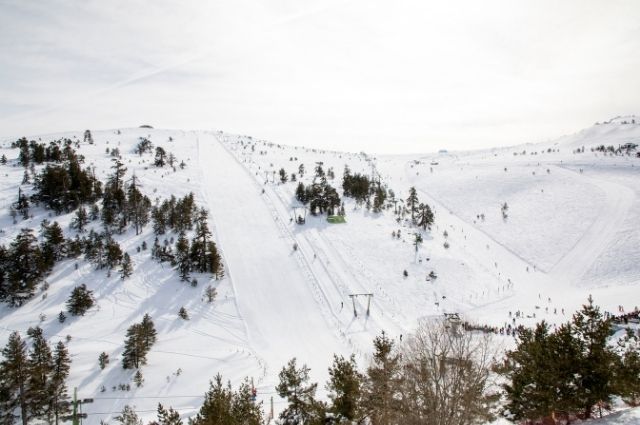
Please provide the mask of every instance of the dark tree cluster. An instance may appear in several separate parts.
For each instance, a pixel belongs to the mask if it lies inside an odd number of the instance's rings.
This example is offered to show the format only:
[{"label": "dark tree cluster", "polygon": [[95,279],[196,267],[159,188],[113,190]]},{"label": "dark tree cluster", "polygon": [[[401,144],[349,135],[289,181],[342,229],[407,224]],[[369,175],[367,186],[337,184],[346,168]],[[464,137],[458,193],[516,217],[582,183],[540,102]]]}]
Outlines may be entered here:
[{"label": "dark tree cluster", "polygon": [[122,357],[122,365],[124,369],[137,369],[141,366],[146,364],[147,361],[146,356],[153,345],[156,341],[157,333],[151,317],[146,313],[141,322],[133,325],[128,328]]},{"label": "dark tree cluster", "polygon": [[77,156],[72,146],[74,142],[69,139],[63,139],[51,141],[48,145],[34,141],[29,141],[24,137],[12,143],[12,148],[17,148],[20,150],[18,160],[19,164],[25,167],[32,165],[39,165],[48,162],[52,162],[59,163],[65,161],[70,161],[75,159],[82,163],[82,157]]},{"label": "dark tree cluster", "polygon": [[237,390],[233,390],[230,383],[225,385],[222,380],[222,376],[219,373],[210,384],[210,387],[205,396],[204,402],[196,416],[189,421],[190,425],[216,425],[220,424],[239,425],[261,425],[263,422],[263,413],[260,404],[254,402],[252,392],[251,384],[246,379],[242,382]]},{"label": "dark tree cluster", "polygon": [[114,229],[120,232],[124,232],[129,225],[134,226],[137,235],[142,231],[143,227],[148,223],[151,210],[151,202],[149,198],[141,193],[135,175],[131,179],[128,184],[125,180],[126,169],[123,163],[118,159],[113,159],[114,165],[111,167],[114,171],[105,185],[103,198],[102,221],[105,228],[109,230]]},{"label": "dark tree cluster", "polygon": [[332,215],[336,214],[336,209],[341,206],[341,200],[339,195],[335,188],[328,184],[325,179],[321,179],[320,183],[313,183],[305,187],[304,183],[299,182],[295,193],[296,199],[304,205],[309,205],[310,213],[313,215],[323,214]]},{"label": "dark tree cluster", "polygon": [[218,279],[222,278],[224,274],[224,270],[221,257],[216,246],[215,242],[210,239],[212,235],[208,227],[208,213],[204,208],[197,211],[193,220],[193,226],[195,226],[194,236],[190,244],[184,230],[180,231],[179,236],[175,244],[175,250],[171,248],[170,244],[160,245],[157,236],[152,249],[152,256],[160,261],[169,261],[174,266],[176,266],[182,280],[188,280],[191,272],[204,273],[211,273]]},{"label": "dark tree cluster", "polygon": [[370,180],[368,176],[357,173],[352,175],[349,168],[346,166],[343,174],[343,190],[344,196],[355,198],[357,205],[361,205],[366,202],[367,208],[372,208],[374,212],[380,212],[383,208],[388,195],[386,189],[379,180],[375,181]]},{"label": "dark tree cluster", "polygon": [[162,235],[171,230],[178,233],[193,229],[193,219],[198,211],[196,206],[193,193],[190,193],[179,199],[172,195],[170,199],[164,201],[158,206],[153,207],[151,214],[153,222],[153,230],[156,235]]},{"label": "dark tree cluster", "polygon": [[608,408],[614,396],[620,396],[634,406],[640,401],[640,352],[638,342],[639,335],[630,332],[619,341],[619,350],[607,343],[611,333],[611,320],[604,317],[590,297],[588,302],[570,321],[554,330],[545,322],[539,323],[534,329],[520,328],[516,331],[517,347],[507,352],[505,363],[497,369],[508,379],[504,387],[506,398],[505,415],[515,420],[548,418],[590,418],[596,411],[602,416],[602,410]]},{"label": "dark tree cluster", "polygon": [[[32,297],[38,284],[42,282],[45,273],[49,270],[42,255],[42,249],[31,229],[22,229],[8,248],[0,245],[0,300],[6,302],[12,306],[19,306]],[[45,240],[46,247],[50,246]]]},{"label": "dark tree cluster", "polygon": [[421,227],[425,230],[433,224],[434,220],[434,215],[429,205],[425,203],[420,203],[417,194],[415,187],[411,187],[409,191],[409,196],[406,201],[406,208],[411,214],[412,223],[413,223]]},{"label": "dark tree cluster", "polygon": [[7,344],[2,351],[2,360],[0,364],[0,420],[3,424],[13,425],[19,417],[22,425],[26,425],[33,421],[45,421],[50,424],[58,424],[62,416],[70,413],[70,406],[66,383],[70,368],[71,361],[66,346],[60,341],[53,347],[49,346],[40,327],[29,329],[27,333],[31,341],[31,348],[27,348],[27,342],[23,340],[18,332],[13,332],[9,337]]},{"label": "dark tree cluster", "polygon": [[141,156],[145,153],[147,152],[151,152],[153,149],[153,144],[148,138],[144,137],[139,137],[139,141],[134,150],[134,152]]},{"label": "dark tree cluster", "polygon": [[73,157],[61,165],[49,164],[36,176],[34,184],[35,193],[32,195],[32,199],[43,204],[57,213],[72,211],[82,204],[95,202],[102,194],[102,183],[95,178],[89,169],[82,169],[81,164],[78,158]]}]

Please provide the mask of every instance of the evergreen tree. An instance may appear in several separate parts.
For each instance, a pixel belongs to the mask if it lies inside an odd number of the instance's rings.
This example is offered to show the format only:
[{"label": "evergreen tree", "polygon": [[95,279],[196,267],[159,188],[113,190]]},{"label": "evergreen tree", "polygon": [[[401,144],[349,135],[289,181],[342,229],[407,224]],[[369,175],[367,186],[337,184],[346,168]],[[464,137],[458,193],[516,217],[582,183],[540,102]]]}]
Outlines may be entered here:
[{"label": "evergreen tree", "polygon": [[49,382],[48,396],[48,406],[47,410],[48,418],[48,422],[58,425],[60,418],[70,412],[70,406],[68,402],[69,398],[66,385],[66,380],[69,374],[71,361],[66,347],[63,342],[58,342],[55,347],[53,358],[53,368]]},{"label": "evergreen tree", "polygon": [[189,320],[189,316],[187,310],[183,307],[181,307],[178,313],[178,315],[181,319],[185,320]]},{"label": "evergreen tree", "polygon": [[80,233],[84,232],[86,226],[89,222],[89,217],[85,208],[81,205],[76,211],[75,216],[71,223],[71,227],[77,229]]},{"label": "evergreen tree", "polygon": [[417,225],[420,226],[425,230],[433,224],[434,220],[434,216],[432,211],[428,204],[423,204],[421,203],[418,208]]},{"label": "evergreen tree", "polygon": [[81,285],[74,287],[69,298],[67,302],[67,309],[73,316],[84,315],[94,304],[93,291],[87,289],[86,284],[81,284]]},{"label": "evergreen tree", "polygon": [[179,413],[169,406],[168,410],[164,408],[159,402],[157,412],[157,421],[158,425],[184,425],[180,417]]},{"label": "evergreen tree", "polygon": [[121,249],[119,245],[116,241],[109,237],[106,242],[105,248],[105,252],[104,265],[110,269],[114,268],[119,264],[120,264],[123,258],[123,254]]},{"label": "evergreen tree", "polygon": [[207,302],[212,303],[215,299],[217,295],[217,289],[211,286],[208,286],[206,290],[205,289],[205,294],[207,298]]},{"label": "evergreen tree", "polygon": [[100,353],[100,354],[98,358],[99,366],[101,370],[104,370],[105,368],[109,363],[109,355],[105,352]]},{"label": "evergreen tree", "polygon": [[5,165],[7,164],[7,159],[5,154],[3,154],[0,158],[0,164]]},{"label": "evergreen tree", "polygon": [[211,237],[211,233],[208,227],[207,219],[208,215],[207,211],[204,209],[200,209],[195,220],[195,237],[191,246],[191,261],[193,269],[198,272],[203,272],[214,271],[210,269],[210,263],[207,259],[208,253],[207,251],[209,238]]},{"label": "evergreen tree", "polygon": [[27,197],[22,191],[19,187],[18,194],[18,198],[14,205],[15,210],[23,216],[21,217],[25,220],[29,218],[29,202]]},{"label": "evergreen tree", "polygon": [[610,320],[605,320],[598,307],[593,304],[593,300],[590,295],[587,304],[573,316],[573,325],[575,337],[578,341],[580,356],[577,363],[578,365],[579,385],[576,391],[576,395],[582,407],[584,415],[587,419],[591,416],[594,406],[600,403],[610,403],[611,397],[614,393],[614,377],[616,357],[612,349],[607,343],[611,326]]},{"label": "evergreen tree", "polygon": [[144,379],[142,374],[140,370],[137,370],[134,376],[133,380],[137,387],[141,387],[143,384],[144,383]]},{"label": "evergreen tree", "polygon": [[225,387],[222,383],[222,378],[219,373],[211,383],[203,404],[195,418],[190,420],[190,425],[261,425],[263,420],[263,415],[259,404],[253,401],[252,393],[252,389],[246,380],[242,383],[237,391],[233,391],[229,383]]},{"label": "evergreen tree", "polygon": [[158,146],[157,148],[156,146],[155,154],[154,165],[158,167],[163,167],[166,163],[166,159],[167,155],[165,150],[162,147]]},{"label": "evergreen tree", "polygon": [[133,223],[136,233],[136,235],[140,233],[144,227],[149,221],[149,217],[151,209],[151,203],[150,199],[139,191],[136,181],[136,177],[135,174],[132,178],[132,182],[127,191],[126,212],[127,220]]},{"label": "evergreen tree", "polygon": [[157,339],[157,332],[154,324],[149,314],[145,313],[141,322],[140,332],[140,336],[142,340],[144,348],[148,351],[155,343]]},{"label": "evergreen tree", "polygon": [[11,244],[6,256],[6,282],[1,289],[0,297],[8,302],[13,306],[18,306],[28,299],[32,297],[36,287],[40,281],[46,268],[43,262],[41,251],[37,244],[37,241],[31,229],[21,229],[15,240]]},{"label": "evergreen tree", "polygon": [[63,311],[60,311],[59,316],[58,314],[58,319],[59,323],[64,323],[66,320],[66,316]]},{"label": "evergreen tree", "polygon": [[133,268],[131,259],[128,253],[125,253],[122,260],[120,272],[121,278],[122,279],[124,280],[131,276],[133,272]]},{"label": "evergreen tree", "polygon": [[297,187],[296,190],[295,195],[296,199],[304,205],[308,204],[308,199],[306,195],[305,185],[301,182],[299,182]]},{"label": "evergreen tree", "polygon": [[189,250],[189,244],[188,240],[185,235],[184,231],[182,231],[176,243],[176,261],[177,267],[182,281],[188,281],[191,268],[191,262]]},{"label": "evergreen tree", "polygon": [[4,395],[4,399],[0,409],[3,413],[3,422],[11,424],[17,416],[14,415],[14,410],[18,407],[22,425],[28,425],[29,415],[28,407],[29,397],[27,383],[29,375],[29,362],[26,343],[21,338],[18,332],[13,331],[10,335],[7,343],[2,352],[3,356],[3,360],[0,364],[0,374]]},{"label": "evergreen tree", "polygon": [[284,168],[281,168],[279,171],[280,180],[283,184],[287,182],[288,178],[288,176]]},{"label": "evergreen tree", "polygon": [[358,372],[354,354],[348,359],[334,355],[334,360],[333,364],[329,369],[330,380],[327,384],[327,388],[331,402],[330,412],[334,414],[338,421],[345,420],[349,422],[360,420],[361,414],[361,410],[362,388],[363,376]]},{"label": "evergreen tree", "polygon": [[151,347],[155,343],[157,334],[153,323],[149,315],[145,314],[141,323],[137,323],[129,327],[127,331],[122,363],[124,369],[138,368],[142,365],[146,364],[146,356]]},{"label": "evergreen tree", "polygon": [[122,425],[143,425],[142,420],[138,416],[133,408],[129,405],[125,405],[120,415],[116,416],[114,419]]},{"label": "evergreen tree", "polygon": [[315,394],[317,387],[317,383],[309,384],[309,373],[310,369],[305,365],[298,369],[296,363],[296,359],[292,358],[279,374],[279,384],[275,387],[279,396],[286,399],[288,404],[286,408],[280,413],[281,422],[285,425],[298,425],[316,423],[323,421],[325,416],[323,404],[315,399]]},{"label": "evergreen tree", "polygon": [[141,367],[139,366],[146,364],[146,349],[143,341],[141,337],[141,325],[136,323],[129,327],[127,331],[123,354],[122,365],[124,369],[131,369]]},{"label": "evergreen tree", "polygon": [[617,391],[626,403],[632,406],[636,406],[640,405],[640,331],[635,332],[631,329],[627,329],[625,337],[621,338],[617,343],[622,351],[621,357],[616,372]]},{"label": "evergreen tree", "polygon": [[409,190],[409,196],[406,201],[406,205],[408,206],[409,210],[411,213],[412,222],[416,223],[415,222],[415,213],[417,212],[417,208],[419,204],[419,202],[417,194],[415,187],[411,187]]},{"label": "evergreen tree", "polygon": [[50,383],[50,376],[54,369],[53,357],[51,351],[40,327],[28,329],[27,334],[32,340],[32,347],[29,356],[28,365],[29,375],[27,381],[28,405],[30,416],[34,418],[43,419],[48,416]]},{"label": "evergreen tree", "polygon": [[373,424],[388,425],[400,423],[399,419],[402,413],[401,400],[399,393],[402,376],[401,371],[400,355],[396,352],[393,340],[389,339],[384,332],[374,339],[374,351],[371,365],[367,368],[363,399],[363,409],[365,413],[371,420]]},{"label": "evergreen tree", "polygon": [[65,241],[63,232],[57,221],[49,225],[46,220],[42,222],[42,232],[44,241],[43,241],[41,249],[44,266],[47,270],[51,270],[54,266],[56,262],[61,260],[65,255]]}]

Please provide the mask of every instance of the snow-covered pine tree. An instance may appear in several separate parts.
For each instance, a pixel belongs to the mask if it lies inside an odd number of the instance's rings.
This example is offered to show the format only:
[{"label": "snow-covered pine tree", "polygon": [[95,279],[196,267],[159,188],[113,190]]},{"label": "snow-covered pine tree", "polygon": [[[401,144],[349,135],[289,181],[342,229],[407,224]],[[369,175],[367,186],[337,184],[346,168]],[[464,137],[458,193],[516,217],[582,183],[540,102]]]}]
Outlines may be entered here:
[{"label": "snow-covered pine tree", "polygon": [[83,315],[93,306],[94,302],[93,291],[87,289],[86,284],[81,284],[81,285],[74,287],[69,298],[67,302],[67,310],[74,316]]}]

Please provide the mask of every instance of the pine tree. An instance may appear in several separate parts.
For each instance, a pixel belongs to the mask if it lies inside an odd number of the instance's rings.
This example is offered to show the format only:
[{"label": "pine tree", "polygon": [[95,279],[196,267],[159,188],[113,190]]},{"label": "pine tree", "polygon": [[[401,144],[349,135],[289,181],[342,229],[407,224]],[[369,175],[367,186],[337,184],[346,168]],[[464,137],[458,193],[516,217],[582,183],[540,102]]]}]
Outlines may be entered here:
[{"label": "pine tree", "polygon": [[157,148],[156,146],[155,154],[154,165],[158,167],[163,167],[166,163],[166,159],[167,155],[165,150],[162,147],[158,146]]},{"label": "pine tree", "polygon": [[211,286],[208,286],[206,290],[205,289],[205,293],[207,300],[208,303],[212,303],[215,299],[217,295],[217,289]]},{"label": "pine tree", "polygon": [[0,373],[3,389],[5,393],[5,399],[1,407],[0,411],[4,412],[4,419],[5,423],[12,423],[17,416],[13,415],[14,410],[18,407],[22,425],[28,425],[29,415],[28,407],[29,399],[27,383],[29,375],[29,362],[26,343],[21,338],[18,332],[15,331],[10,334],[7,344],[2,351],[3,359],[0,363]]},{"label": "pine tree", "polygon": [[288,180],[288,176],[284,168],[281,168],[279,171],[280,180],[283,184],[287,182]]},{"label": "pine tree", "polygon": [[[256,425],[260,425],[264,422],[260,404],[253,401],[251,388],[247,380],[242,383],[237,391],[233,391],[230,384],[224,386],[222,382],[222,377],[219,373],[210,384],[210,387],[205,396],[204,402],[196,416],[190,420],[190,425],[225,425],[229,424]],[[173,422],[168,425],[174,425]]]},{"label": "pine tree", "polygon": [[640,331],[635,332],[627,328],[625,336],[618,341],[618,345],[622,352],[621,356],[616,372],[617,393],[621,395],[624,401],[631,406],[636,406],[640,405]]},{"label": "pine tree", "polygon": [[89,217],[85,208],[81,205],[76,211],[75,216],[71,223],[71,227],[77,229],[80,233],[84,232],[86,226],[89,222]]},{"label": "pine tree", "polygon": [[121,279],[124,280],[131,276],[133,272],[132,262],[130,257],[128,253],[125,253],[122,260],[121,267],[120,271]]},{"label": "pine tree", "polygon": [[296,190],[295,195],[296,199],[304,205],[308,204],[308,200],[306,191],[305,186],[303,182],[299,182],[297,187]]},{"label": "pine tree", "polygon": [[141,322],[140,332],[140,336],[142,340],[144,347],[148,352],[155,343],[157,339],[157,332],[154,324],[151,317],[146,312]]},{"label": "pine tree", "polygon": [[146,364],[146,348],[142,339],[140,336],[141,332],[141,325],[136,323],[129,327],[127,331],[123,354],[122,365],[124,369],[131,369],[141,367],[139,366]]},{"label": "pine tree", "polygon": [[129,327],[127,331],[122,363],[124,369],[138,368],[142,365],[146,364],[146,355],[156,341],[156,331],[151,317],[146,313],[141,323],[137,323]]},{"label": "pine tree", "polygon": [[279,396],[286,399],[288,404],[286,408],[280,413],[280,418],[283,424],[290,425],[294,425],[312,423],[318,423],[325,418],[324,405],[315,399],[315,394],[317,387],[317,383],[309,384],[309,373],[310,369],[305,365],[298,369],[296,363],[296,359],[292,358],[279,374],[279,383],[276,387]]},{"label": "pine tree", "polygon": [[58,342],[55,347],[53,358],[53,368],[49,382],[49,387],[48,392],[49,396],[48,401],[48,422],[58,425],[61,416],[68,414],[70,410],[68,401],[69,397],[67,391],[66,383],[70,370],[70,365],[71,361],[66,347],[63,342]]},{"label": "pine tree", "polygon": [[87,289],[86,284],[81,284],[80,286],[76,286],[72,291],[70,297],[67,302],[67,310],[74,316],[83,315],[94,305],[93,291]]},{"label": "pine tree", "polygon": [[374,339],[374,350],[372,362],[367,369],[363,393],[363,409],[366,415],[371,419],[372,423],[382,425],[390,425],[398,423],[401,415],[401,405],[399,393],[402,376],[401,371],[400,355],[396,352],[393,340],[389,339],[384,332]]},{"label": "pine tree", "polygon": [[580,353],[578,374],[580,378],[576,395],[583,409],[584,416],[588,419],[591,415],[595,405],[601,403],[610,403],[614,390],[615,355],[607,342],[611,326],[610,320],[605,320],[598,307],[593,304],[593,300],[590,296],[586,305],[574,315],[572,321],[575,337],[579,343]]},{"label": "pine tree", "polygon": [[178,313],[178,315],[181,319],[185,320],[189,320],[189,316],[187,310],[183,307],[181,307]]},{"label": "pine tree", "polygon": [[109,363],[109,355],[105,352],[101,352],[98,358],[98,360],[99,366],[101,370],[104,370],[105,368]]},{"label": "pine tree", "polygon": [[65,240],[63,232],[61,228],[57,222],[53,222],[52,224],[48,224],[45,219],[42,224],[43,243],[41,249],[44,265],[47,270],[51,270],[54,266],[56,262],[61,260],[65,255]]},{"label": "pine tree", "polygon": [[64,323],[66,320],[66,316],[63,311],[60,311],[59,316],[58,314],[58,319],[59,323]]},{"label": "pine tree", "polygon": [[28,299],[32,297],[36,287],[40,281],[46,268],[43,262],[41,251],[31,229],[22,229],[11,244],[6,256],[7,256],[7,282],[1,290],[0,296],[7,301],[13,306],[18,306]]},{"label": "pine tree", "polygon": [[181,280],[185,281],[189,281],[189,275],[191,268],[191,263],[189,249],[189,244],[188,240],[185,235],[184,231],[182,231],[176,243],[176,261]]},{"label": "pine tree", "polygon": [[142,374],[140,370],[137,370],[134,376],[133,380],[137,387],[141,387],[143,384],[144,383],[144,379]]},{"label": "pine tree", "polygon": [[106,242],[105,249],[104,266],[108,267],[108,269],[113,269],[119,264],[120,264],[123,258],[123,254],[121,249],[118,243],[113,239],[109,237]]},{"label": "pine tree", "polygon": [[330,380],[327,384],[327,388],[331,402],[330,412],[340,421],[345,420],[349,422],[359,420],[361,416],[362,386],[363,376],[358,372],[354,354],[348,360],[341,356],[334,355],[334,360],[333,364],[329,369]]},{"label": "pine tree", "polygon": [[5,154],[3,154],[0,158],[0,164],[5,165],[7,164],[7,159]]},{"label": "pine tree", "polygon": [[406,201],[406,205],[408,206],[409,210],[411,213],[412,222],[416,223],[415,222],[415,213],[417,212],[417,208],[419,204],[419,202],[417,194],[415,187],[411,187],[409,190],[409,196]]},{"label": "pine tree", "polygon": [[53,357],[51,351],[40,327],[28,329],[27,334],[32,340],[32,347],[29,356],[28,364],[29,374],[27,381],[27,388],[30,417],[43,419],[48,415],[50,383],[50,377],[54,368]]},{"label": "pine tree", "polygon": [[114,419],[122,425],[143,425],[143,421],[139,418],[134,409],[130,405],[125,405],[120,415],[116,416]]},{"label": "pine tree", "polygon": [[169,410],[165,409],[163,405],[159,403],[157,410],[157,421],[158,425],[183,425],[183,423],[178,412],[173,409],[174,408],[169,407]]},{"label": "pine tree", "polygon": [[434,220],[434,216],[432,211],[428,204],[423,204],[421,203],[418,208],[418,215],[417,219],[418,219],[417,225],[423,227],[423,230],[425,230],[433,224]]}]

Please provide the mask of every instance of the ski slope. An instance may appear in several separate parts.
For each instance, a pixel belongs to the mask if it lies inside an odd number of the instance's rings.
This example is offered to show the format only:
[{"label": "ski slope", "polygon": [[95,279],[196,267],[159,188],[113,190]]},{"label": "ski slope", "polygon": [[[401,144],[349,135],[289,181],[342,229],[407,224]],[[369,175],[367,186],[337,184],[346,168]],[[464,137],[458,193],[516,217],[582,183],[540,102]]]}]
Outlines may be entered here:
[{"label": "ski slope", "polygon": [[[96,402],[86,408],[89,425],[112,419],[128,403],[146,420],[152,419],[158,402],[172,405],[186,418],[199,408],[209,381],[219,372],[236,386],[245,376],[251,377],[266,408],[273,396],[276,413],[282,405],[274,390],[279,370],[292,356],[309,366],[322,396],[333,354],[354,355],[363,367],[370,360],[371,340],[383,330],[400,343],[419,320],[458,312],[468,321],[498,326],[564,321],[591,295],[604,309],[615,313],[621,304],[626,311],[640,305],[640,159],[632,155],[612,156],[590,151],[590,147],[640,140],[640,125],[625,125],[615,120],[548,143],[480,151],[402,156],[377,156],[290,146],[220,132],[141,129],[93,132],[95,145],[81,145],[81,153],[102,180],[110,174],[111,158],[104,149],[119,147],[129,178],[135,172],[142,189],[154,202],[194,192],[197,204],[209,210],[211,231],[225,263],[225,277],[219,281],[199,274],[197,288],[181,282],[172,266],[155,262],[145,250],[137,251],[143,240],[151,247],[154,236],[150,225],[137,237],[132,230],[115,237],[134,261],[134,275],[125,281],[80,259],[62,261],[46,279],[50,286],[17,310],[0,305],[0,341],[3,345],[10,332],[40,325],[51,343],[71,337],[68,345],[73,360],[69,385]],[[421,202],[427,202],[435,212],[435,223],[416,252],[412,242],[416,228],[406,219],[397,221],[393,205],[377,214],[345,197],[346,224],[329,224],[323,216],[308,216],[304,226],[294,223],[296,181],[279,182],[277,171],[283,167],[290,176],[302,163],[307,171],[298,180],[309,183],[317,162],[336,173],[329,183],[340,189],[345,164],[354,172],[377,176],[402,200],[415,185]],[[22,226],[37,229],[44,218],[58,221],[69,238],[76,234],[69,226],[72,214],[56,216],[39,207],[32,208],[32,217],[14,226],[7,210],[21,184],[24,169],[14,165],[17,152],[6,139],[0,147],[11,163],[0,168],[0,244],[8,245]],[[153,317],[159,336],[143,369],[144,386],[123,392],[116,387],[131,382],[133,373],[120,368],[125,330],[147,313]],[[56,320],[72,288],[82,282],[95,292],[97,303],[84,317],[70,318],[62,324]],[[141,135],[185,161],[185,170],[152,167],[152,156],[132,153]],[[219,293],[213,304],[204,302],[204,290],[211,284]],[[112,359],[105,370],[98,369],[97,356],[104,350]],[[39,136],[44,141],[60,137],[81,138],[81,132]],[[188,322],[176,317],[182,305],[190,312]],[[499,206],[509,203],[508,218],[503,220]],[[437,280],[426,279],[431,270],[437,274]]]}]

